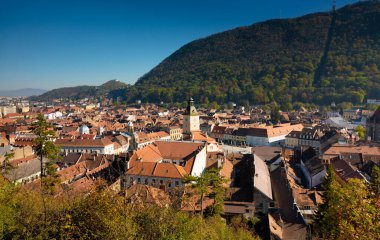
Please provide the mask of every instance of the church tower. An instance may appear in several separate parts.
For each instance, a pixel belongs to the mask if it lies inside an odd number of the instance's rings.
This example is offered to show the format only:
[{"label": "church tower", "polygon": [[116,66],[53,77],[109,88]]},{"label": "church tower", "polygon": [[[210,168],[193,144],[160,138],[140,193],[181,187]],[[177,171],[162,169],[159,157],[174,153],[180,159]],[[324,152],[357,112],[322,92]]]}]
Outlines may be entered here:
[{"label": "church tower", "polygon": [[128,121],[127,130],[128,135],[132,136],[134,132],[134,127],[132,121],[130,121],[129,123]]},{"label": "church tower", "polygon": [[138,138],[138,134],[134,131],[134,126],[132,122],[130,122],[132,121],[128,122],[127,129],[127,133],[130,138],[129,146],[129,150],[131,150],[131,151],[136,149],[137,147]]},{"label": "church tower", "polygon": [[186,134],[190,134],[193,132],[200,131],[199,115],[198,114],[194,105],[194,101],[191,97],[188,101],[188,106],[187,106],[185,114],[183,116],[183,133]]}]

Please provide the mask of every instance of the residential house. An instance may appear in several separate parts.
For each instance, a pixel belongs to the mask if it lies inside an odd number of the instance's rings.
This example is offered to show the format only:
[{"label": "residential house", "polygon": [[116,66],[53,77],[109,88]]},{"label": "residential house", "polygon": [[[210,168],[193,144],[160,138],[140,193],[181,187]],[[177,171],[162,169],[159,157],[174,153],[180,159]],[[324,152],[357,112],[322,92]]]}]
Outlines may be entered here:
[{"label": "residential house", "polygon": [[276,214],[270,213],[272,214],[268,214],[268,221],[269,235],[267,239],[274,240],[306,240],[308,235],[307,227],[303,224],[294,223],[286,222],[281,218],[280,214]]},{"label": "residential house", "polygon": [[138,132],[134,134],[134,138],[137,150],[138,149],[142,148],[158,140],[170,140],[171,138],[171,136],[167,133],[163,131],[161,131],[157,132],[148,133],[142,132]]},{"label": "residential house", "polygon": [[224,141],[224,138],[225,132],[227,128],[227,126],[222,126],[216,125],[212,130],[210,136],[216,140],[216,141],[220,143]]},{"label": "residential house", "polygon": [[350,179],[360,179],[366,181],[368,181],[369,176],[367,176],[363,173],[356,167],[343,159],[339,157],[335,157],[331,159],[331,165],[337,177],[338,182],[342,184],[346,183]]},{"label": "residential house", "polygon": [[360,109],[347,109],[343,110],[343,117],[344,119],[349,121],[355,119],[357,119],[358,118],[360,113]]},{"label": "residential house", "polygon": [[325,163],[330,163],[330,160],[335,157],[338,157],[359,168],[363,167],[367,162],[372,161],[378,164],[380,163],[380,147],[376,145],[372,144],[368,145],[364,144],[355,144],[357,145],[349,144],[334,144],[323,153],[322,157]]},{"label": "residential house", "polygon": [[306,187],[310,189],[315,187],[319,185],[324,181],[326,173],[326,170],[322,162],[317,153],[313,148],[308,149],[302,153],[301,164],[300,162],[300,167],[305,179]]},{"label": "residential house", "polygon": [[272,192],[271,181],[269,170],[266,164],[263,159],[254,154],[253,155],[253,162],[254,166],[253,171],[253,179],[254,189],[253,196],[254,194],[253,200],[254,198],[255,208],[256,212],[267,213],[270,207],[273,200]]},{"label": "residential house", "polygon": [[83,153],[89,153],[96,152],[102,154],[114,154],[114,143],[110,140],[107,138],[104,138],[100,139],[56,139],[55,144],[61,147],[61,152],[66,153],[74,152]]},{"label": "residential house", "polygon": [[285,147],[289,148],[294,149],[299,147],[299,142],[300,136],[302,132],[303,131],[299,131],[293,130],[285,137],[285,143],[284,147]]},{"label": "residential house", "polygon": [[162,189],[169,189],[175,187],[183,186],[182,179],[187,173],[182,166],[176,164],[160,162],[139,162],[127,170],[125,174],[126,187],[134,186],[132,185],[137,184],[141,184],[148,185]]},{"label": "residential house", "polygon": [[[335,143],[340,142],[347,142],[350,137],[345,129],[341,129],[331,128],[325,125],[320,125],[310,128],[303,128],[300,133],[294,133],[290,134],[285,138],[289,139],[286,142],[289,147],[294,145],[294,147],[291,148],[303,151],[311,147],[321,152],[321,151],[325,149],[329,146]],[[298,146],[295,146],[296,142],[295,138],[298,137]]]},{"label": "residential house", "polygon": [[232,145],[243,146],[245,146],[247,143],[247,137],[249,129],[247,128],[239,128],[235,130],[234,130],[231,135],[231,139],[230,140]]},{"label": "residential house", "polygon": [[164,128],[164,131],[170,135],[170,140],[178,140],[182,139],[182,128],[181,128],[178,126],[169,126]]},{"label": "residential house", "polygon": [[303,124],[293,124],[295,125],[287,124],[280,124],[282,125],[271,126],[259,127],[249,128],[248,132],[247,133],[247,144],[250,146],[272,146],[281,145],[285,143],[285,137],[291,132],[295,130],[300,132],[303,128]]},{"label": "residential house", "polygon": [[310,224],[314,221],[314,217],[318,208],[318,205],[323,203],[322,194],[320,191],[304,189],[302,188],[292,188],[292,196],[294,200],[293,204],[299,215],[305,224]]},{"label": "residential house", "polygon": [[233,144],[233,140],[235,136],[234,135],[235,130],[236,132],[236,128],[234,127],[228,127],[224,130],[223,139],[222,141],[227,144]]},{"label": "residential house", "polygon": [[10,181],[20,184],[24,184],[32,181],[39,178],[41,173],[41,164],[40,160],[37,156],[33,155],[23,158],[14,159],[10,162],[15,168],[10,171],[10,172],[5,174],[4,176]]},{"label": "residential house", "polygon": [[128,161],[128,169],[125,173],[122,182],[122,188],[127,188],[134,184],[138,183],[155,186],[158,186],[166,189],[182,185],[182,177],[186,175],[200,176],[206,167],[206,145],[204,142],[166,141],[155,141],[155,142],[135,151]]}]

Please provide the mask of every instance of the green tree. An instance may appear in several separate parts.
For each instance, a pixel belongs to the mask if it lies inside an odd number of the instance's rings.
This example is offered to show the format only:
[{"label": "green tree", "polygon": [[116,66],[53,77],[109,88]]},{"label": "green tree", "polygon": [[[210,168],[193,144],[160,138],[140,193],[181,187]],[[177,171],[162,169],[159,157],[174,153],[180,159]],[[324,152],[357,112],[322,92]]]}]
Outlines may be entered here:
[{"label": "green tree", "polygon": [[34,142],[36,152],[40,158],[41,183],[42,189],[51,192],[55,185],[55,184],[59,182],[58,176],[53,168],[54,161],[53,163],[52,160],[57,160],[61,157],[59,156],[60,148],[54,144],[52,140],[55,134],[55,133],[52,129],[52,125],[45,119],[43,115],[39,115],[36,122],[33,123],[34,130],[33,131],[37,136]]},{"label": "green tree", "polygon": [[380,233],[379,214],[376,207],[376,202],[378,202],[378,198],[371,197],[369,185],[362,180],[356,179],[349,179],[347,183],[342,186],[336,181],[334,177],[329,177],[334,175],[331,167],[328,167],[328,176],[323,186],[325,192],[323,196],[324,203],[319,206],[315,221],[313,226],[315,234],[324,239],[377,239]]},{"label": "green tree", "polygon": [[365,135],[366,129],[362,126],[360,125],[356,127],[355,131],[358,135],[360,138],[361,139],[365,139]]},{"label": "green tree", "polygon": [[10,161],[14,156],[14,152],[8,152],[3,156],[5,156],[4,160],[2,164],[1,174],[2,172],[2,174],[6,174],[8,173],[15,168],[11,163]]},{"label": "green tree", "polygon": [[212,169],[204,172],[199,176],[194,176],[188,175],[183,178],[183,183],[190,183],[192,188],[196,190],[196,192],[199,196],[201,205],[201,217],[204,213],[204,208],[203,204],[205,196],[208,195],[215,200],[211,211],[213,215],[214,214],[218,214],[222,211],[223,205],[223,195],[224,193],[223,184],[226,180],[218,174],[219,170],[217,169]]},{"label": "green tree", "polygon": [[275,105],[271,107],[271,119],[273,123],[274,124],[280,122],[281,120],[282,115],[281,115],[279,107],[276,105]]},{"label": "green tree", "polygon": [[209,180],[210,185],[212,192],[207,196],[214,200],[214,202],[211,206],[206,209],[207,211],[207,215],[210,216],[220,216],[224,209],[224,200],[226,189],[224,185],[227,181],[224,177],[219,175],[220,169],[215,168],[212,168],[206,172],[206,176]]},{"label": "green tree", "polygon": [[211,109],[217,109],[217,110],[221,108],[219,104],[215,101],[214,101],[210,103],[209,106]]},{"label": "green tree", "polygon": [[16,224],[15,217],[16,214],[17,216],[17,209],[15,209],[15,201],[14,197],[16,192],[17,192],[17,188],[16,186],[12,184],[1,175],[0,176],[0,239],[12,239],[8,237],[9,233],[9,232],[13,231]]},{"label": "green tree", "polygon": [[372,170],[371,177],[371,184],[370,182],[371,189],[376,196],[380,197],[380,168],[376,165],[375,165]]},{"label": "green tree", "polygon": [[54,162],[53,164],[52,160],[57,160],[59,157],[59,147],[55,146],[52,140],[55,133],[52,129],[51,123],[47,122],[43,115],[39,114],[37,118],[37,121],[33,123],[34,131],[33,129],[33,133],[38,136],[34,139],[34,147],[36,152],[40,159],[40,167],[41,175],[40,173],[41,191],[41,197],[43,205],[43,220],[44,220],[42,224],[49,225],[50,204],[49,200],[50,200],[55,191],[55,189],[60,180],[58,175],[53,167]]},{"label": "green tree", "polygon": [[241,226],[229,227],[222,219],[213,217],[203,218],[198,215],[193,215],[170,208],[162,208],[152,205],[135,205],[126,203],[123,196],[101,188],[97,188],[92,192],[85,194],[70,192],[69,194],[47,195],[45,201],[49,206],[49,213],[45,221],[44,216],[44,200],[40,198],[39,193],[25,189],[19,192],[16,186],[0,178],[0,239],[7,239],[136,239],[188,239],[193,240],[200,239],[253,239],[252,234]]},{"label": "green tree", "polygon": [[334,172],[331,165],[327,165],[327,171],[326,178],[322,185],[323,193],[323,204],[320,205],[319,204],[314,223],[314,227],[317,234],[325,238],[329,233],[334,236],[338,230],[337,223],[333,220],[335,220],[334,212],[332,208],[335,201],[334,191],[338,184],[336,180]]}]

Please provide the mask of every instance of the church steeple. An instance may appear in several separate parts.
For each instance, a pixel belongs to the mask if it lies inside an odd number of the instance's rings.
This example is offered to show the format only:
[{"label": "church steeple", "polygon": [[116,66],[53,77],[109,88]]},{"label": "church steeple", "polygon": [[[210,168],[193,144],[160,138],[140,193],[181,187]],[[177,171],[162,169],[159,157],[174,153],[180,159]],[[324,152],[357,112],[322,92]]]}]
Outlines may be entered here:
[{"label": "church steeple", "polygon": [[190,99],[188,101],[188,105],[186,109],[185,115],[195,116],[198,115],[197,111],[194,105],[194,101],[192,97],[190,97]]}]

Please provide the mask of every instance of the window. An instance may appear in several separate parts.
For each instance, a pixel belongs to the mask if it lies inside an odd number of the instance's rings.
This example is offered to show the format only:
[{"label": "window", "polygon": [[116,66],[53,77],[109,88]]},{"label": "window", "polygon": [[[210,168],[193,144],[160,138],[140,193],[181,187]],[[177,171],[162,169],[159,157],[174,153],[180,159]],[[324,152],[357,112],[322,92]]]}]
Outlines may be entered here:
[{"label": "window", "polygon": [[137,181],[138,181],[139,184],[141,181],[141,179],[139,177]]},{"label": "window", "polygon": [[163,184],[163,180],[160,180],[160,184]]},{"label": "window", "polygon": [[178,186],[179,186],[179,181],[175,181],[175,185]]}]

